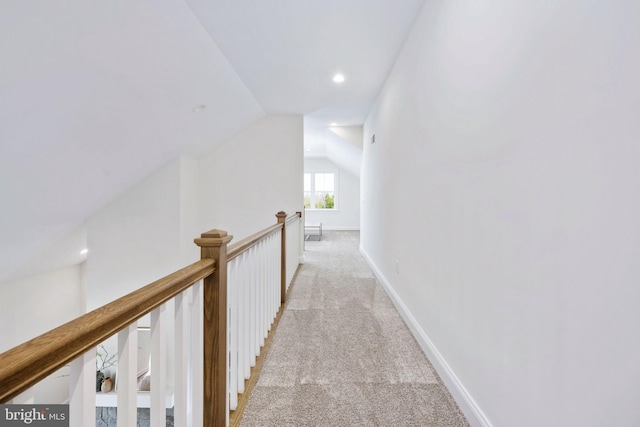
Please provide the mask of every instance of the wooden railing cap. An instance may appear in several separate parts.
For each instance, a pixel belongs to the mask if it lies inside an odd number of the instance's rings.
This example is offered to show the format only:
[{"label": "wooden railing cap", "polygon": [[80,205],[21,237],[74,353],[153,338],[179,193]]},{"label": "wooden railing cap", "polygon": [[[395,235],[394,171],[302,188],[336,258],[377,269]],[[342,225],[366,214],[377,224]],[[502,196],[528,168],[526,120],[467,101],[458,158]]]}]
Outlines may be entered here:
[{"label": "wooden railing cap", "polygon": [[233,236],[228,234],[225,230],[214,229],[201,234],[201,238],[194,239],[194,241],[198,246],[203,247],[216,247],[225,244],[229,243],[233,238]]},{"label": "wooden railing cap", "polygon": [[202,239],[203,238],[220,238],[225,237],[229,234],[224,230],[217,229],[213,229],[208,231],[201,234]]}]

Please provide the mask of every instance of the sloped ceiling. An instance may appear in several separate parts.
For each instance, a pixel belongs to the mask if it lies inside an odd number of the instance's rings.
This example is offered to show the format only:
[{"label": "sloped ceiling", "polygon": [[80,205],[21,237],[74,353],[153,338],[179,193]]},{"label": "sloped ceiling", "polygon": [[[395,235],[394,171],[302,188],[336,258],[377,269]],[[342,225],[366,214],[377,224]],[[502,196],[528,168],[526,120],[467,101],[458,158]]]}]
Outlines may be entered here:
[{"label": "sloped ceiling", "polygon": [[362,126],[330,126],[325,128],[323,132],[317,132],[305,135],[305,146],[306,148],[305,157],[310,158],[327,158],[340,167],[358,178],[360,177],[362,157]]},{"label": "sloped ceiling", "polygon": [[[81,0],[61,1],[0,1],[0,88],[0,204],[0,278],[10,275],[12,269],[68,232],[127,188],[182,153],[202,150],[224,140],[265,113],[185,2],[172,0],[88,2]],[[207,106],[199,114],[192,110],[198,104]]]},{"label": "sloped ceiling", "polygon": [[[201,21],[240,76],[268,113],[292,113],[305,115],[305,156],[326,157],[358,176],[360,155],[353,147],[326,130],[333,122],[341,126],[362,125],[373,101],[386,77],[424,0],[322,0],[283,0],[275,1],[253,0],[233,1],[187,0]],[[346,80],[337,86],[332,80],[334,73],[342,73]]]},{"label": "sloped ceiling", "polygon": [[[133,184],[181,154],[199,152],[213,147],[267,113],[306,114],[305,126],[321,128],[332,122],[361,125],[424,0],[327,0],[320,2],[309,0],[140,0],[112,0],[105,2],[30,0],[8,0],[0,2],[0,267],[0,283],[26,261],[70,233],[75,241],[81,240],[75,231],[83,221]],[[335,72],[345,73],[346,82],[337,86],[330,79]]]},{"label": "sloped ceiling", "polygon": [[[239,75],[267,112],[302,114],[324,120],[328,124],[339,119],[342,125],[362,124],[405,39],[424,0],[279,0],[275,1],[255,0],[187,0],[206,28]],[[345,75],[345,83],[338,85],[332,82],[333,75],[338,72]]]}]

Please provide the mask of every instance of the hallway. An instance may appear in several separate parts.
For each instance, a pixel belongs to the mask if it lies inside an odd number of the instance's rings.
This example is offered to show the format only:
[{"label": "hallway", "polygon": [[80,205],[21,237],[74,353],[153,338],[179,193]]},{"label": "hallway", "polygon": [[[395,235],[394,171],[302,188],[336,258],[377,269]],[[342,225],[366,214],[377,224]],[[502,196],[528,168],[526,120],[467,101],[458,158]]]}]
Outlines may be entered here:
[{"label": "hallway", "polygon": [[321,241],[306,241],[305,262],[300,267],[259,377],[244,413],[240,426],[468,426],[467,422],[358,250],[359,232],[334,231],[324,233]]}]

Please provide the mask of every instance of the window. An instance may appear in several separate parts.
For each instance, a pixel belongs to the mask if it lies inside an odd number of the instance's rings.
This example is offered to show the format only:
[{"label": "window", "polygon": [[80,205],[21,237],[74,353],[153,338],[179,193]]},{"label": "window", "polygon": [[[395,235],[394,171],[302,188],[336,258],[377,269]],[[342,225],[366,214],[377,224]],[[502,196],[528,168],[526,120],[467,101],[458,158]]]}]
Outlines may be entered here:
[{"label": "window", "polygon": [[335,186],[336,174],[332,172],[313,172],[304,174],[304,204],[307,209],[336,209],[335,204],[335,196],[336,198]]}]

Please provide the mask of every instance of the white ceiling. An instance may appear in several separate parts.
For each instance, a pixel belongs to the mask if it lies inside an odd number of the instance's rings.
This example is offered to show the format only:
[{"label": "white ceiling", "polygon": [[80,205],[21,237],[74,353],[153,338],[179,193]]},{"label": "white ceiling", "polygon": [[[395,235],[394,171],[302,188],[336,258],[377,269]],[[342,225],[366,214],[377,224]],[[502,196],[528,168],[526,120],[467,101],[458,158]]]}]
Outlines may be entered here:
[{"label": "white ceiling", "polygon": [[[373,101],[381,87],[422,5],[425,0],[322,0],[281,0],[275,1],[253,0],[234,1],[187,0],[190,5],[245,84],[268,113],[288,113],[305,115],[305,144],[314,156],[328,156],[326,140],[336,136],[327,132],[328,125],[350,126],[363,124]],[[333,158],[346,168],[357,161],[352,150],[345,148],[345,157]],[[336,73],[344,74],[346,81],[340,84],[333,83],[332,78]]]},{"label": "white ceiling", "polygon": [[[335,120],[344,125],[362,124],[424,0],[279,0],[275,1],[255,0],[187,0],[198,17],[245,84],[268,113],[283,113],[302,114],[324,120],[326,125]],[[345,75],[346,81],[339,86],[331,81],[337,71]]]},{"label": "white ceiling", "polygon": [[[30,0],[5,0],[0,3],[0,231],[0,282],[16,275],[17,268],[49,246],[72,234],[72,241],[82,241],[74,230],[96,211],[133,184],[181,154],[208,150],[267,113],[304,114],[307,132],[322,131],[331,121],[344,125],[362,124],[424,0],[172,0],[112,0],[105,2]],[[342,72],[347,80],[339,86],[330,80],[335,72]],[[59,264],[76,262],[78,257],[61,253]],[[201,113],[192,111],[198,104],[207,106]]]}]

